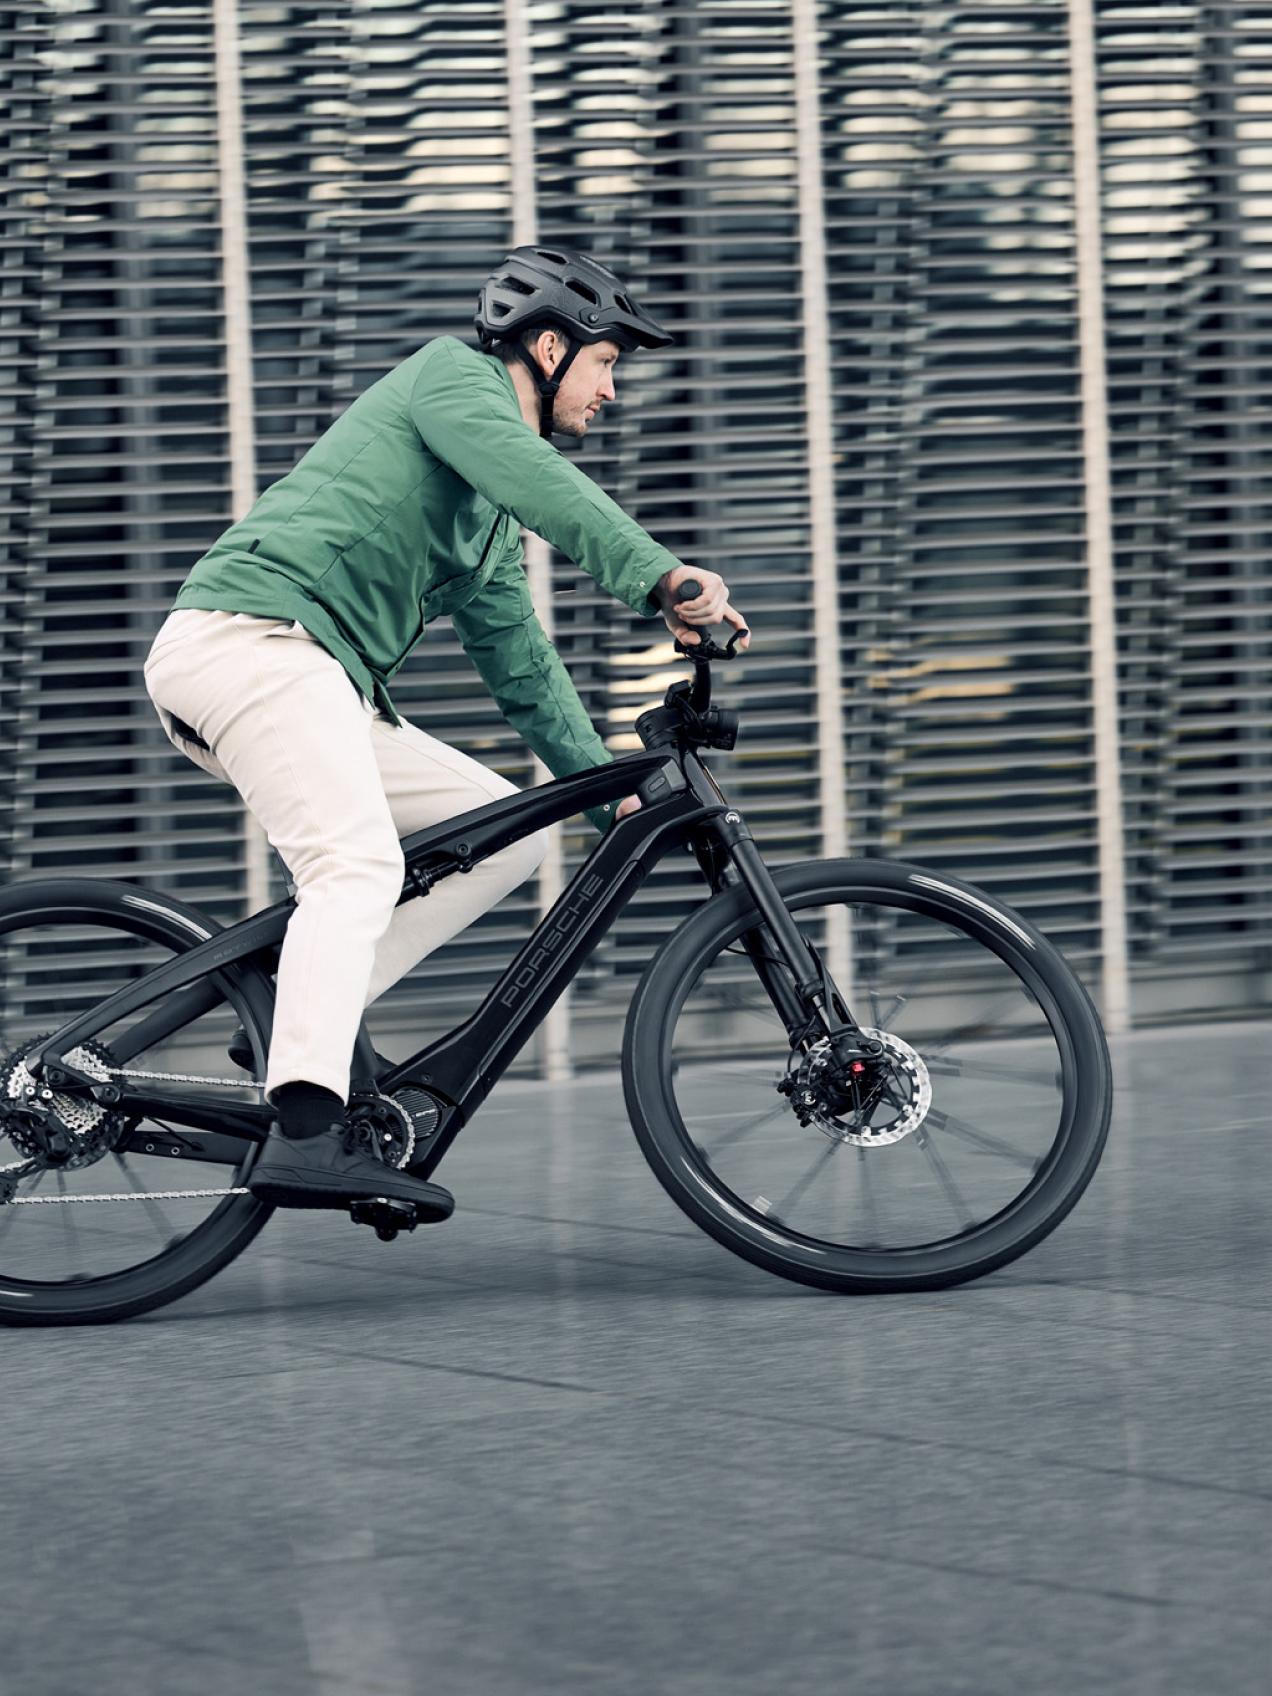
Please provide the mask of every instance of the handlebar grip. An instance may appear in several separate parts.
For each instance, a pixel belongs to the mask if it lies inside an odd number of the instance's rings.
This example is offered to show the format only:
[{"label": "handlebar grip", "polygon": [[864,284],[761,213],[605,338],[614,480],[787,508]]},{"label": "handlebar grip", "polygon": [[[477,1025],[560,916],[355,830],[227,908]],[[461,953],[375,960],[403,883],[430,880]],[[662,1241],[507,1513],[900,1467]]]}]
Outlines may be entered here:
[{"label": "handlebar grip", "polygon": [[697,580],[687,579],[678,584],[675,593],[675,598],[677,602],[696,599],[702,592],[702,585]]}]

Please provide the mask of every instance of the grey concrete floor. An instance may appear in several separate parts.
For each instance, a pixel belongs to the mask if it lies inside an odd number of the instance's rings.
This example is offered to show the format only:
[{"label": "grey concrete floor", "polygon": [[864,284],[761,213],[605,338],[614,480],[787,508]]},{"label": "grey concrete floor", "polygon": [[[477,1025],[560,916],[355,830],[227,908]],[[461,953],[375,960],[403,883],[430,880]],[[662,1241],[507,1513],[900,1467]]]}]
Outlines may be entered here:
[{"label": "grey concrete floor", "polygon": [[641,1162],[612,1076],[561,1087],[506,1085],[439,1172],[459,1197],[454,1220],[388,1246],[336,1217],[278,1215],[241,1261],[176,1306],[110,1329],[0,1332],[4,1363],[0,1675],[3,1696],[414,1696],[718,1696],[765,1696],[810,1688],[898,1696],[1039,1692],[1231,1693],[1271,1690],[1272,1373],[1271,1024],[1142,1033],[1115,1049],[1120,1094],[1105,1164],[1075,1214],[1032,1255],[982,1282],[945,1293],[864,1300],[826,1295],[772,1278],[729,1255],[682,1219]]}]

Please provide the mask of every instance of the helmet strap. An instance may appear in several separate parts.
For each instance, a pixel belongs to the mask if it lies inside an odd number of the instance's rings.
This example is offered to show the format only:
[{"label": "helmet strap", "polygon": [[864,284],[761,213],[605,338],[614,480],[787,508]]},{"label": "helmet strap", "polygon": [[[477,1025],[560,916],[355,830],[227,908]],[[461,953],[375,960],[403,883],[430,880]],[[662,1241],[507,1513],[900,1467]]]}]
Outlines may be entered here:
[{"label": "helmet strap", "polygon": [[565,356],[551,376],[546,376],[529,350],[518,340],[511,343],[514,350],[531,372],[540,400],[540,436],[549,439],[553,430],[553,418],[556,396],[563,380],[583,344],[578,341]]}]

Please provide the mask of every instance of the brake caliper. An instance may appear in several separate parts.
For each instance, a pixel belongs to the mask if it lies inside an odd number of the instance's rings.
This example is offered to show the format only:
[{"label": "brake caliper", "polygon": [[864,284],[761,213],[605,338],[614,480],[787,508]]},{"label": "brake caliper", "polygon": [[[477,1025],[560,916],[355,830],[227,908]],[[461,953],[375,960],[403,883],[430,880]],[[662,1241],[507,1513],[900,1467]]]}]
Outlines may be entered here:
[{"label": "brake caliper", "polygon": [[[927,1069],[917,1052],[892,1033],[863,1028],[863,1046],[843,1060],[835,1054],[832,1038],[823,1038],[807,1051],[794,1053],[778,1089],[790,1098],[800,1125],[814,1125],[833,1139],[866,1148],[884,1146],[902,1140],[922,1123],[931,1107],[932,1091]],[[869,1049],[877,1045],[880,1051],[876,1058]]]}]

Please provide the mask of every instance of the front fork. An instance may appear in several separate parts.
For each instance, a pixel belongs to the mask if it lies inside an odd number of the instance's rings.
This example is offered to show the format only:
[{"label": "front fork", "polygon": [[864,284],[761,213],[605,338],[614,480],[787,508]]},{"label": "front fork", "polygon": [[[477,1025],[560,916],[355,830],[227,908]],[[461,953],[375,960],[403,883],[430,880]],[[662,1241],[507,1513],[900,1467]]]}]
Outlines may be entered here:
[{"label": "front fork", "polygon": [[743,934],[741,942],[794,1047],[804,1049],[822,1038],[829,1038],[838,1060],[845,1064],[858,1059],[876,1059],[883,1054],[883,1044],[862,1032],[815,947],[802,934],[786,905],[741,815],[732,808],[710,819],[693,845],[701,866],[715,888],[742,883],[761,915],[764,924]]}]

